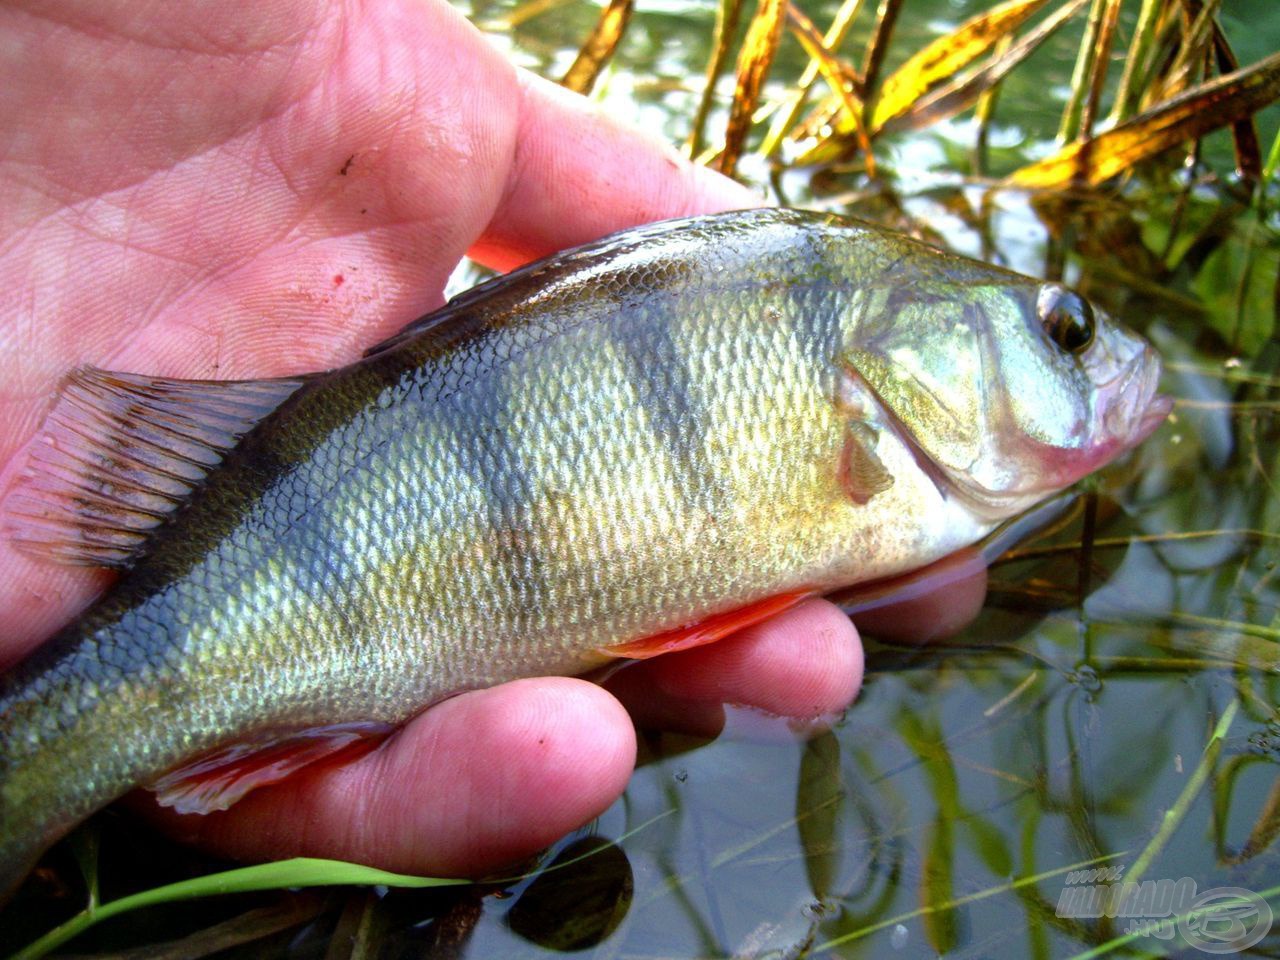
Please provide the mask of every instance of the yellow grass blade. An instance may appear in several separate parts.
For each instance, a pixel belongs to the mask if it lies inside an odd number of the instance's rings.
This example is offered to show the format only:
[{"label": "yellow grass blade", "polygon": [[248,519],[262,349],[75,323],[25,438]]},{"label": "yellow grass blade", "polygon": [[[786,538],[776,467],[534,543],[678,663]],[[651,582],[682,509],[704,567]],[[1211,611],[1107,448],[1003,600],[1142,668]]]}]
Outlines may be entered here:
[{"label": "yellow grass blade", "polygon": [[[877,133],[922,127],[972,106],[981,94],[998,83],[1065,20],[1070,18],[1086,0],[1069,0],[1064,6],[1001,56],[970,75],[945,84],[925,96],[916,96],[906,102],[905,113],[884,115],[882,106],[872,106],[883,118],[878,128],[866,122],[855,128],[843,115],[837,120],[830,104],[824,104],[796,130],[795,142],[803,142],[809,137],[819,136],[795,161],[800,165],[828,163],[847,149],[847,138],[853,133],[869,157],[868,139]],[[871,91],[883,56],[883,46],[896,18],[899,5],[886,0],[879,9],[876,30],[869,45],[863,83],[864,90]],[[982,27],[977,26],[980,17],[966,23],[948,37],[944,37],[910,59],[885,85],[899,75],[926,52],[971,28],[974,36],[985,35]],[[1003,6],[1025,19],[1048,0],[1015,0]],[[994,32],[983,47],[967,46],[969,62],[1009,33],[1011,27],[1004,32]],[[933,61],[933,53],[924,59]],[[998,9],[987,16],[1000,14]]]},{"label": "yellow grass blade", "polygon": [[1044,188],[1073,183],[1096,185],[1167,149],[1248,117],[1280,97],[1280,53],[1276,53],[1248,67],[1205,83],[1089,140],[1074,142],[1048,158],[1022,168],[1008,179],[1011,184],[1023,187]]},{"label": "yellow grass blade", "polygon": [[[819,61],[812,59],[805,69],[795,90],[789,91],[778,109],[761,149],[761,153],[767,157],[774,155],[785,138],[794,126],[810,89],[819,74]],[[822,46],[825,50],[834,51],[840,46],[848,30],[861,8],[862,0],[843,0],[828,29],[822,38]]]},{"label": "yellow grass blade", "polygon": [[727,175],[732,175],[752,121],[761,88],[771,66],[781,37],[785,20],[786,0],[759,0],[757,10],[750,25],[739,56],[735,94],[725,136],[725,144],[718,161],[718,170]]},{"label": "yellow grass blade", "polygon": [[852,70],[832,55],[826,48],[811,21],[793,5],[788,4],[788,13],[795,29],[795,35],[821,73],[834,95],[840,98],[842,110],[838,123],[838,129],[853,131],[866,159],[867,171],[870,176],[875,176],[875,165],[870,146],[870,142],[862,122],[863,104],[853,91],[857,79],[852,76]]},{"label": "yellow grass blade", "polygon": [[612,57],[624,33],[633,9],[633,0],[610,0],[579,52],[575,60],[561,81],[562,85],[576,92],[585,94],[590,91],[603,68]]},{"label": "yellow grass blade", "polygon": [[1014,32],[1033,14],[1045,6],[1048,0],[1008,0],[991,10],[968,20],[954,31],[933,41],[916,53],[886,79],[870,110],[868,125],[871,130],[878,130],[889,119],[904,113],[932,87],[950,78],[986,52],[1002,38]]},{"label": "yellow grass blade", "polygon": [[886,120],[880,132],[918,129],[965,110],[985,91],[991,89],[1032,53],[1048,37],[1081,9],[1088,0],[1069,0],[1065,4],[1015,43],[1002,55],[992,59],[976,70],[939,87],[932,92],[914,102],[906,113]]}]

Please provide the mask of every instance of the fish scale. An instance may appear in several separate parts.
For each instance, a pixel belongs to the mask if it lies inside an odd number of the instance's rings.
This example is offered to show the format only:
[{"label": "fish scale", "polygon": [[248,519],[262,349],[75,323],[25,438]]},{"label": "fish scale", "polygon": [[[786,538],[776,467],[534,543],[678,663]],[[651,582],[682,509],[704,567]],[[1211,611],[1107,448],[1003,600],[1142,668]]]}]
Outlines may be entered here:
[{"label": "fish scale", "polygon": [[[1001,521],[1134,445],[1165,413],[1153,392],[1159,364],[1144,343],[1047,284],[941,252],[855,220],[767,209],[635,229],[522,269],[461,296],[343,369],[290,380],[215,385],[88,370],[72,374],[67,394],[133,413],[105,437],[74,440],[94,412],[64,406],[49,428],[50,443],[88,443],[85,474],[70,481],[32,471],[14,535],[36,552],[123,568],[116,587],[6,678],[0,688],[0,890],[14,886],[42,850],[81,819],[135,786],[159,783],[162,801],[210,810],[272,780],[248,754],[282,743],[301,760],[402,723],[441,698],[518,677],[581,673],[622,654],[644,656],[702,641],[803,597],[905,572],[977,540]],[[136,454],[163,423],[192,433],[177,445],[191,494],[153,530],[125,507],[158,503]],[[1086,322],[1099,350],[1065,351],[1053,326]],[[1053,408],[998,388],[1030,368]],[[972,370],[994,371],[997,381],[976,394]],[[202,427],[203,407],[233,411]]]}]

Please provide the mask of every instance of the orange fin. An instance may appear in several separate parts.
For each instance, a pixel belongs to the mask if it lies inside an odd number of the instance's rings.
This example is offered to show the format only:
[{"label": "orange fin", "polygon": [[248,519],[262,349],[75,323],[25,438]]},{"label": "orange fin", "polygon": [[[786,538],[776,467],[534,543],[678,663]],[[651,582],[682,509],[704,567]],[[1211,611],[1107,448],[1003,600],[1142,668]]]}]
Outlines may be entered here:
[{"label": "orange fin", "polygon": [[177,509],[238,440],[300,386],[306,378],[247,381],[193,381],[112,372],[85,367],[68,374],[57,401],[30,450],[28,463],[5,503],[8,532],[17,546],[46,558],[72,564],[125,567],[139,554],[153,530]]},{"label": "orange fin", "polygon": [[713,615],[699,622],[636,641],[631,641],[600,649],[607,656],[635,659],[645,659],[671,652],[688,649],[714,642],[781,612],[814,595],[812,591],[801,591],[777,595],[740,608]]},{"label": "orange fin", "polygon": [[150,786],[158,802],[181,814],[206,813],[226,809],[255,789],[281,781],[303,769],[323,761],[327,764],[350,761],[375,748],[392,729],[386,725],[371,723],[352,723],[297,732],[273,739],[232,745],[168,773]]}]

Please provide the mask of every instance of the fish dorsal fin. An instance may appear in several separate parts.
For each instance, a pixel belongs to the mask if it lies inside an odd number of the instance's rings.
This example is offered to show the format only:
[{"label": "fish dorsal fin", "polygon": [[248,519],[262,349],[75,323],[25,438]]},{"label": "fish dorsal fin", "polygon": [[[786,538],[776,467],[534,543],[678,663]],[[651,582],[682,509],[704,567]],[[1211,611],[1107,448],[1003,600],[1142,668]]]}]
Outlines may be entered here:
[{"label": "fish dorsal fin", "polygon": [[[456,295],[438,309],[413,321],[389,337],[367,349],[363,354],[365,358],[393,349],[414,338],[433,330],[447,330],[455,324],[475,319],[476,308],[509,295],[516,298],[536,288],[543,291],[578,271],[589,271],[601,265],[626,266],[629,256],[646,249],[658,249],[664,242],[687,233],[693,233],[716,219],[718,215],[671,219],[626,229],[528,263],[507,273],[491,277]],[[774,208],[760,208],[739,212],[738,217],[753,220],[787,222],[796,220],[796,212]]]},{"label": "fish dorsal fin", "polygon": [[60,395],[31,448],[27,464],[5,501],[6,526],[16,545],[31,553],[68,564],[122,567],[133,561],[155,529],[180,505],[244,434],[300,387],[305,378],[241,381],[196,381],[144,376],[83,367],[70,373],[63,383]]},{"label": "fish dorsal fin", "polygon": [[366,358],[392,350],[408,340],[424,334],[429,330],[442,328],[446,329],[463,317],[467,316],[473,307],[495,292],[514,285],[522,279],[547,271],[549,263],[555,260],[554,256],[507,273],[491,277],[460,293],[435,310],[412,321],[388,337],[367,348],[361,355]]},{"label": "fish dorsal fin", "polygon": [[435,311],[413,321],[383,340],[364,350],[362,357],[368,358],[391,350],[413,337],[432,327],[448,322],[457,312],[451,301]]}]

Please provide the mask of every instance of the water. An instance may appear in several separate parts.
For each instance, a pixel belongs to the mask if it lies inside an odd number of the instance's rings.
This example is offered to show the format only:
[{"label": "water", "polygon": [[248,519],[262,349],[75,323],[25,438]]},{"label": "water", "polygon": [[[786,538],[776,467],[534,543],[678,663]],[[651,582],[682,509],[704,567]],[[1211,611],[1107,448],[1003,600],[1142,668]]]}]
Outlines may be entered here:
[{"label": "water", "polygon": [[[782,722],[731,711],[725,734],[709,743],[661,732],[642,736],[642,762],[624,796],[592,826],[562,841],[546,859],[552,869],[510,888],[453,893],[341,892],[314,908],[314,919],[239,951],[243,956],[535,957],[571,951],[595,958],[720,957],[1070,957],[1136,929],[1159,910],[1130,902],[1135,918],[1087,916],[1071,888],[1098,887],[1072,872],[1107,865],[1121,879],[1193,883],[1197,894],[1227,886],[1267,894],[1278,911],[1280,814],[1280,420],[1280,348],[1260,319],[1274,312],[1280,224],[1232,201],[1230,178],[1154,188],[1134,181],[1118,195],[1033,198],[967,176],[975,125],[963,118],[878,145],[886,186],[870,185],[860,171],[791,171],[779,180],[789,201],[861,213],[1033,274],[1059,272],[1157,343],[1169,363],[1165,389],[1180,399],[1174,416],[1136,455],[1085,484],[1060,525],[993,570],[988,607],[961,637],[923,649],[868,642],[868,675],[859,701],[827,733],[804,739]],[[697,102],[714,14],[711,2],[639,0],[639,9],[600,94],[613,111],[683,142]],[[1056,37],[1007,83],[990,133],[990,173],[1000,175],[1050,151],[1082,27],[1077,23]],[[553,77],[563,72],[599,11],[592,3],[568,0],[500,34],[516,61]],[[247,901],[144,915],[97,931],[90,946],[121,946],[189,932],[257,903]],[[908,0],[889,64],[988,4],[974,0]],[[1230,0],[1222,20],[1243,64],[1280,47],[1274,0]],[[1181,940],[1139,932],[1124,955],[1163,955],[1207,935],[1185,923]],[[140,843],[141,828],[107,817],[102,856]],[[1230,168],[1230,141],[1219,134],[1208,141],[1205,158],[1220,172]],[[475,0],[473,17],[499,26],[517,7]],[[787,41],[774,75],[793,78],[804,64],[797,44]],[[1264,152],[1280,123],[1275,107],[1258,116]],[[161,847],[156,857],[180,875],[189,855]],[[860,49],[871,24],[866,10],[848,48]],[[768,169],[748,160],[743,170],[763,186]],[[1280,925],[1256,950],[1280,947]],[[805,6],[821,27],[830,16]]]}]

